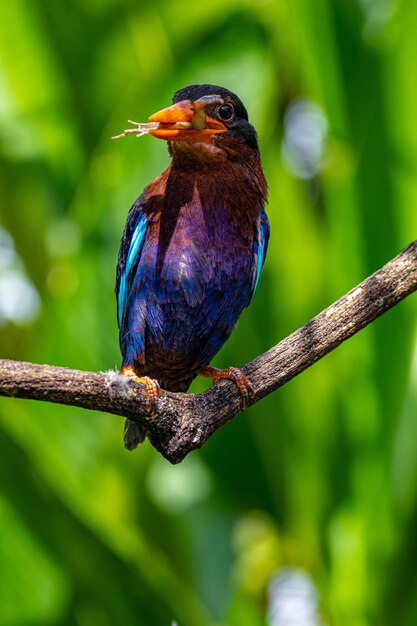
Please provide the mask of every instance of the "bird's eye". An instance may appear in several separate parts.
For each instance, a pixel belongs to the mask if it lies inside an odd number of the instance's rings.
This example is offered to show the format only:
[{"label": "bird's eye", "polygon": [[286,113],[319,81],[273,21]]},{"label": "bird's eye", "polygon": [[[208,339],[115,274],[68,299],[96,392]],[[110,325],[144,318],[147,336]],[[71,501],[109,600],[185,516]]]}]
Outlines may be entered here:
[{"label": "bird's eye", "polygon": [[226,122],[231,120],[233,118],[234,112],[234,107],[230,104],[222,104],[218,109],[218,116],[221,120]]}]

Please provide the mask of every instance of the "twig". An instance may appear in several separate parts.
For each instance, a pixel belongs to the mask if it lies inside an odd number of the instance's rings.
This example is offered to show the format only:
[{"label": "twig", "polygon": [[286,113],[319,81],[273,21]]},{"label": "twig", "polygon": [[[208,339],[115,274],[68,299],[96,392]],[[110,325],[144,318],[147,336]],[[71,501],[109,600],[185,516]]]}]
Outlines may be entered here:
[{"label": "twig", "polygon": [[[143,386],[112,372],[99,374],[57,367],[0,359],[0,395],[21,398],[35,399],[104,411],[134,419],[146,424],[151,442],[171,463],[179,463],[191,450],[201,447],[212,434],[241,411],[241,397],[233,383],[222,381],[200,395],[164,392],[159,400],[157,417],[150,418],[146,411],[147,404]],[[282,386],[417,289],[417,241],[414,241],[392,260],[306,324],[275,346],[246,365],[242,370],[252,383],[257,401]]]}]

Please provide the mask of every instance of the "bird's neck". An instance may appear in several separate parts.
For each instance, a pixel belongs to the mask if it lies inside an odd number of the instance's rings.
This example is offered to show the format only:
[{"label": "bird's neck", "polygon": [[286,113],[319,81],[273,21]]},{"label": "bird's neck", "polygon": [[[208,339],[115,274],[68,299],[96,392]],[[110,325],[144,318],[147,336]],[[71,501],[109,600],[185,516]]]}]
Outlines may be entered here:
[{"label": "bird's neck", "polygon": [[193,144],[182,142],[174,142],[171,148],[172,162],[166,173],[167,178],[187,187],[191,184],[201,186],[213,194],[217,191],[224,199],[228,196],[245,195],[251,197],[252,201],[257,201],[263,205],[267,200],[267,184],[263,172],[259,152],[244,145],[239,145],[239,150],[219,148],[210,144]]}]

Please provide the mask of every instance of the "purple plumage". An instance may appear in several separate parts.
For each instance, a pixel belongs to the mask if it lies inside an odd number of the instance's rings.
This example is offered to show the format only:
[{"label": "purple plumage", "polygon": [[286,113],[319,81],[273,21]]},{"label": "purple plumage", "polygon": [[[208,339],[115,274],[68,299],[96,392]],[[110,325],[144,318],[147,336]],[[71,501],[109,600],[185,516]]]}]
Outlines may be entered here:
[{"label": "purple plumage", "polygon": [[[206,116],[224,121],[225,131],[210,136],[209,140],[171,140],[169,146],[173,158],[171,166],[146,188],[129,212],[119,254],[116,288],[123,368],[133,369],[137,375],[156,379],[163,388],[173,391],[185,391],[199,371],[209,364],[231,333],[241,312],[249,303],[253,295],[265,257],[269,234],[269,225],[263,206],[266,201],[266,185],[261,166],[255,131],[247,120],[247,113],[238,97],[219,87],[203,85],[188,88],[174,95],[174,102],[193,101],[214,94],[221,102],[204,108]],[[229,112],[220,108],[231,105],[233,119],[225,121],[224,116]]]}]

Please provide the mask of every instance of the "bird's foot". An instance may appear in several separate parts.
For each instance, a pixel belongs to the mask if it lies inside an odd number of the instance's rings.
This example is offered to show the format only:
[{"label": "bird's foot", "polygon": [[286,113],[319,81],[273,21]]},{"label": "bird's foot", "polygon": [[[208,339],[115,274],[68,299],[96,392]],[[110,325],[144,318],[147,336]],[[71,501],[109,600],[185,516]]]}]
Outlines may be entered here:
[{"label": "bird's foot", "polygon": [[214,384],[215,383],[223,379],[232,380],[236,385],[242,397],[242,408],[245,409],[249,406],[251,402],[255,397],[255,393],[250,382],[240,369],[233,367],[228,367],[224,369],[220,369],[211,366],[207,366],[197,372],[198,374],[205,377],[211,378]]},{"label": "bird's foot", "polygon": [[151,378],[147,376],[139,377],[131,366],[127,366],[122,368],[121,373],[124,376],[131,378],[140,384],[143,384],[146,388],[147,397],[148,401],[148,411],[151,417],[153,417],[157,414],[158,408],[158,399],[160,395],[160,386],[157,380]]}]

